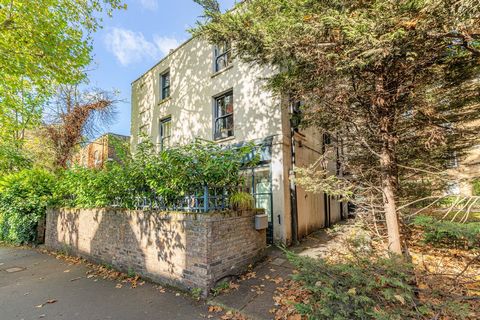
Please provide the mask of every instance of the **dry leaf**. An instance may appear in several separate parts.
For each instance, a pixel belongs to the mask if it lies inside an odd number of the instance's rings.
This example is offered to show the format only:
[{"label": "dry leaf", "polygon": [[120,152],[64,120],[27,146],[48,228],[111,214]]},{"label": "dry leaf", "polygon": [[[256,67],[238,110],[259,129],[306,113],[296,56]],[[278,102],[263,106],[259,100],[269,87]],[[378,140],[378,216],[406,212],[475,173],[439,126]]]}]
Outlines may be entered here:
[{"label": "dry leaf", "polygon": [[208,311],[211,312],[220,312],[224,310],[219,306],[213,305],[211,306],[209,306]]}]

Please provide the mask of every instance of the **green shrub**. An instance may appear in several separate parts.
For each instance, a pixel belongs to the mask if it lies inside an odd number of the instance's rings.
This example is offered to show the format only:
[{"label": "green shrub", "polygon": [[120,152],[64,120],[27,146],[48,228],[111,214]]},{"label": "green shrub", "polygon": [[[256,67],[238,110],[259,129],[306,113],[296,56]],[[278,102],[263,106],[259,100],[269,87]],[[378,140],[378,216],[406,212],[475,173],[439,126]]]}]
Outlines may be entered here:
[{"label": "green shrub", "polygon": [[472,182],[473,191],[473,195],[476,196],[480,196],[480,179],[476,178],[478,179],[474,179],[473,184]]},{"label": "green shrub", "polygon": [[65,171],[62,176],[56,193],[64,206],[89,208],[96,207],[103,207],[116,203],[121,207],[133,208],[138,198],[148,198],[154,195],[162,197],[168,207],[189,194],[203,192],[203,187],[235,189],[241,182],[242,177],[239,172],[243,165],[245,156],[251,152],[251,146],[247,146],[237,149],[226,149],[212,143],[197,141],[188,145],[156,152],[151,143],[147,142],[139,145],[136,156],[123,157],[121,164],[114,162],[108,163],[106,167],[101,169],[95,169],[75,167]]},{"label": "green shrub", "polygon": [[306,289],[311,293],[308,304],[300,304],[296,306],[298,311],[312,319],[403,319],[417,316],[414,310],[415,302],[414,288],[411,284],[414,280],[412,266],[396,258],[365,257],[357,256],[344,262],[330,263],[322,259],[315,259],[289,254],[289,258],[300,272],[294,276],[294,280],[301,281]]},{"label": "green shrub", "polygon": [[412,265],[406,262],[399,257],[381,257],[371,253],[363,253],[359,251],[349,256],[342,257],[342,261],[330,262],[326,260],[298,256],[292,253],[288,253],[288,259],[297,267],[298,273],[293,275],[293,279],[299,282],[309,295],[305,303],[299,303],[295,305],[298,312],[313,320],[334,319],[432,319],[440,313],[454,319],[464,319],[471,311],[468,304],[450,300],[447,304],[433,304],[428,301],[420,301],[416,296],[415,277]]},{"label": "green shrub", "polygon": [[53,203],[52,195],[56,180],[55,176],[47,171],[38,169],[25,169],[18,172],[5,175],[0,178],[0,240],[19,244],[24,243],[35,242],[36,238],[36,228],[39,221],[45,217],[46,209],[48,205]]},{"label": "green shrub", "polygon": [[31,167],[33,162],[33,161],[26,153],[22,148],[21,144],[6,141],[2,141],[0,144],[0,175],[13,171],[15,171]]},{"label": "green shrub", "polygon": [[414,219],[413,224],[421,227],[424,231],[423,237],[425,242],[435,245],[440,246],[467,247],[480,247],[480,222],[475,222],[463,223],[447,221],[442,221],[430,216],[418,216]]},{"label": "green shrub", "polygon": [[253,208],[254,206],[255,199],[254,198],[251,194],[244,192],[235,192],[230,196],[229,201],[229,202],[233,209],[240,210],[248,210]]}]

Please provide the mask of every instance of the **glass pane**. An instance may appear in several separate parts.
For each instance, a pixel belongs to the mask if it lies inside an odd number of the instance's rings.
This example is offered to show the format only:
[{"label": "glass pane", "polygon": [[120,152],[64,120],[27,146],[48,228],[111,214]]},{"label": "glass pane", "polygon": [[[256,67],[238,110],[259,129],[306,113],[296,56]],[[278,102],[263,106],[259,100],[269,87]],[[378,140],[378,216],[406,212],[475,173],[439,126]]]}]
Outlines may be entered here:
[{"label": "glass pane", "polygon": [[256,194],[255,197],[256,208],[260,208],[265,209],[265,212],[268,216],[268,220],[270,223],[272,218],[271,211],[271,194]]},{"label": "glass pane", "polygon": [[232,114],[233,112],[233,96],[234,95],[230,94],[226,96],[225,97],[225,108],[226,114]]},{"label": "glass pane", "polygon": [[217,109],[216,116],[219,117],[220,117],[226,114],[225,111],[225,97],[223,96],[217,99]]},{"label": "glass pane", "polygon": [[271,185],[270,168],[266,167],[261,168],[256,168],[254,171],[254,181],[255,193],[256,207],[265,209],[265,211],[268,215],[270,223],[272,218],[271,213]]},{"label": "glass pane", "polygon": [[219,71],[223,69],[228,66],[228,61],[226,55],[221,55],[223,56],[219,56],[216,60],[216,71]]},{"label": "glass pane", "polygon": [[171,133],[171,121],[169,120],[164,122],[163,123],[163,136],[166,137],[170,137]]},{"label": "glass pane", "polygon": [[230,115],[225,118],[225,126],[226,130],[231,131],[232,131],[229,135],[232,135],[233,131],[234,127],[233,115]]},{"label": "glass pane", "polygon": [[162,98],[164,99],[170,96],[170,77],[169,73],[167,73],[162,75],[162,84],[161,82],[162,90]]},{"label": "glass pane", "polygon": [[258,193],[270,193],[271,191],[271,185],[270,172],[269,168],[257,168],[259,169],[255,169],[254,180],[255,188],[255,192]]},{"label": "glass pane", "polygon": [[169,87],[170,85],[170,78],[169,73],[167,73],[162,76],[163,80],[163,87]]}]

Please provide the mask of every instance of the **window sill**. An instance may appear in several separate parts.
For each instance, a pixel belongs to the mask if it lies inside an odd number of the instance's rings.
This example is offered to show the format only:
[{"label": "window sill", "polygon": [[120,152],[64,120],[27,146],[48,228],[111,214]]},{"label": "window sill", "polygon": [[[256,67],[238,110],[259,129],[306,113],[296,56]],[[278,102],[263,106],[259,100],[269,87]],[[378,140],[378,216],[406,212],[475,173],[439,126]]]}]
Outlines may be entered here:
[{"label": "window sill", "polygon": [[235,139],[235,136],[231,136],[229,137],[216,140],[213,141],[216,143],[221,143],[230,141]]},{"label": "window sill", "polygon": [[165,103],[171,100],[171,96],[170,96],[166,98],[161,100],[157,103],[157,106]]},{"label": "window sill", "polygon": [[216,72],[211,75],[211,78],[213,78],[233,68],[233,64],[231,64],[225,68],[221,69],[221,70]]}]

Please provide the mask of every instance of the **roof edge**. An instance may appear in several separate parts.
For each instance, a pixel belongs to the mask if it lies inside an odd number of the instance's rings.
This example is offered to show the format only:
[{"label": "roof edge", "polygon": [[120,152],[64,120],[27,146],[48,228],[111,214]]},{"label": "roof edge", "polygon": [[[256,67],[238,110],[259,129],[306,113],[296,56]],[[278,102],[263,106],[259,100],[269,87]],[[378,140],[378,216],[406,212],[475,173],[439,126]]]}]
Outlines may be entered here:
[{"label": "roof edge", "polygon": [[179,50],[187,44],[194,39],[198,37],[199,36],[191,36],[191,37],[182,43],[176,48],[171,50],[166,56],[162,58],[156,63],[146,71],[138,77],[138,78],[131,82],[131,85],[138,81],[144,76],[160,64],[168,58],[173,54]]}]

